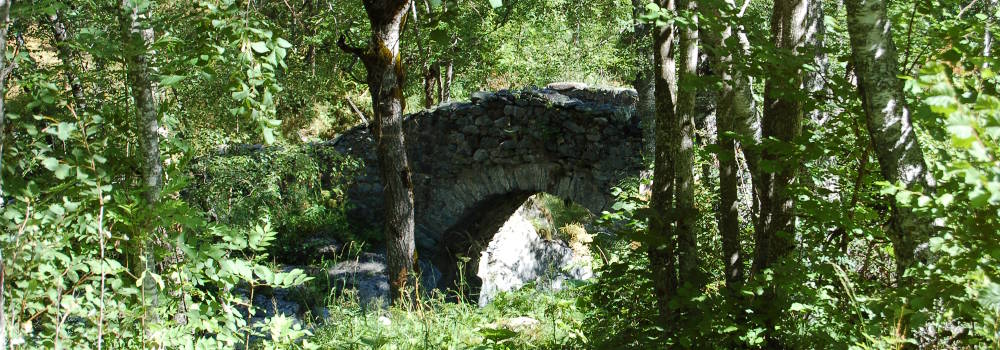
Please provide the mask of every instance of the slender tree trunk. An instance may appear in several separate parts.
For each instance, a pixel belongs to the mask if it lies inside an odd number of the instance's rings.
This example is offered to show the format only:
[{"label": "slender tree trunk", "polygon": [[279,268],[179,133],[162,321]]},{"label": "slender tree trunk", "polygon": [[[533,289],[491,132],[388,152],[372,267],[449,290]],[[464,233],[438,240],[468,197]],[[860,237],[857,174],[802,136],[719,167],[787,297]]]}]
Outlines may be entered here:
[{"label": "slender tree trunk", "polygon": [[64,73],[69,84],[74,101],[74,106],[78,113],[82,113],[86,108],[86,102],[83,93],[83,89],[81,81],[76,74],[76,68],[74,62],[74,55],[71,49],[67,44],[69,35],[64,22],[57,12],[48,16],[50,26],[53,34],[54,45],[57,49],[57,55],[65,67]]},{"label": "slender tree trunk", "polygon": [[431,63],[431,59],[428,48],[423,41],[420,32],[420,23],[417,13],[418,13],[416,3],[411,0],[409,5],[413,21],[412,25],[414,37],[418,47],[418,51],[421,53],[423,62],[423,78],[424,108],[428,109],[434,106],[435,102],[435,97],[439,95],[440,91],[435,92],[435,82],[440,80],[440,66],[438,62]]},{"label": "slender tree trunk", "polygon": [[423,82],[424,96],[424,107],[429,108],[433,107],[435,103],[435,99],[440,93],[440,91],[435,91],[436,86],[437,88],[436,82],[440,82],[440,65],[436,61],[435,63],[428,65],[425,71]]},{"label": "slender tree trunk", "polygon": [[[892,37],[892,26],[887,15],[887,2],[880,0],[847,0],[848,27],[853,61],[858,81],[858,88],[865,114],[867,127],[883,179],[893,183],[902,183],[908,190],[921,191],[934,191],[935,180],[926,167],[920,144],[911,122],[901,83],[897,77],[899,73],[896,50]],[[913,211],[913,207],[899,204],[893,199],[889,233],[896,259],[896,270],[898,288],[905,290],[912,288],[912,279],[905,277],[906,269],[927,257],[927,242],[933,232],[932,222],[927,218]],[[903,314],[900,320],[899,335],[906,336],[911,327],[909,314]]]},{"label": "slender tree trunk", "polygon": [[[7,38],[9,27],[10,18],[9,14],[12,0],[0,0],[0,150],[2,150],[6,135],[5,131],[6,123],[5,105],[6,99],[6,86],[7,80],[13,67],[11,63],[7,62],[6,56]],[[1,181],[0,180],[0,209],[4,209],[4,194]],[[2,314],[2,302],[0,302],[0,314]],[[2,166],[2,157],[0,158],[0,166]],[[6,343],[0,342],[0,346]],[[2,264],[2,259],[0,259],[0,264]],[[2,298],[2,293],[0,293],[0,298]]]},{"label": "slender tree trunk", "polygon": [[[829,65],[828,55],[825,52],[825,40],[826,30],[824,18],[825,17],[823,1],[811,1],[808,10],[806,29],[806,40],[805,44],[813,54],[812,64],[815,69],[806,73],[804,84],[804,89],[814,96],[812,100],[818,103],[825,100],[825,97],[829,95],[829,90],[826,84],[826,75]],[[819,126],[823,126],[829,117],[828,113],[819,108],[814,108],[810,113],[810,118],[813,124]]]},{"label": "slender tree trunk", "polygon": [[[823,1],[811,1],[808,11],[807,22],[806,46],[809,52],[813,53],[812,65],[814,69],[806,73],[803,89],[813,96],[807,100],[815,105],[809,113],[809,121],[807,128],[814,134],[823,135],[823,131],[827,129],[831,114],[840,114],[836,111],[826,111],[824,104],[832,95],[832,91],[827,85],[827,76],[829,69],[829,61],[825,46],[826,27],[824,19],[825,15]],[[810,175],[803,180],[815,194],[816,198],[822,198],[828,203],[835,205],[841,203],[841,194],[838,188],[841,178],[838,172],[830,171],[838,162],[838,156],[832,155],[820,157],[810,164],[804,164],[801,170],[803,174],[808,174],[807,169],[814,169],[814,173],[818,173],[822,175],[818,180]],[[839,229],[834,225],[825,226],[828,235],[835,235]]]},{"label": "slender tree trunk", "polygon": [[[6,85],[10,70],[6,59],[7,37],[9,26],[11,0],[0,0],[0,171],[2,171],[3,165],[3,150],[5,142],[5,115]],[[0,350],[6,350],[8,347],[7,330],[7,324],[5,292],[6,283],[5,278],[5,267],[3,253],[3,248],[0,248]],[[2,173],[0,175],[0,210],[5,209],[6,195],[3,188]]]},{"label": "slender tree trunk", "polygon": [[[740,149],[746,164],[746,174],[742,175],[738,170],[736,175],[741,179],[745,177],[749,179],[744,192],[751,194],[746,200],[749,208],[748,220],[753,227],[755,232],[759,231],[760,195],[760,181],[762,177],[759,164],[761,155],[759,148],[762,136],[761,118],[753,94],[753,84],[752,77],[744,71],[745,62],[750,58],[750,43],[743,26],[736,26],[731,31],[740,46],[726,51],[732,55],[730,74],[732,75],[732,129],[742,141],[736,143]],[[727,0],[731,7],[736,8],[736,4],[731,0]]]},{"label": "slender tree trunk", "polygon": [[[908,189],[918,191],[933,191],[936,182],[926,167],[920,144],[910,119],[910,114],[906,104],[898,69],[897,55],[891,32],[892,27],[887,14],[887,3],[883,0],[847,0],[848,26],[855,69],[859,82],[858,86],[866,119],[866,124],[883,177],[889,182],[902,184]],[[901,282],[900,288],[906,284],[903,278],[905,270],[925,255],[926,243],[933,230],[930,220],[912,211],[911,206],[901,206],[893,201],[890,234],[894,247],[897,264],[897,275]]]},{"label": "slender tree trunk", "polygon": [[[676,231],[678,246],[678,283],[695,290],[700,289],[702,283],[698,273],[699,266],[695,225],[697,220],[698,214],[694,201],[694,165],[695,117],[697,90],[699,52],[698,47],[699,37],[696,16],[694,23],[680,30],[679,49],[679,70],[677,100],[676,104],[677,134],[675,161],[676,211],[677,218]],[[697,2],[692,0],[679,0],[678,8],[693,13],[697,11]]]},{"label": "slender tree trunk", "polygon": [[139,116],[144,154],[144,162],[143,175],[145,187],[145,195],[147,202],[154,205],[159,201],[159,197],[163,184],[163,168],[160,160],[159,141],[158,106],[155,96],[153,77],[148,50],[154,39],[154,34],[152,28],[143,28],[142,21],[146,20],[147,14],[138,12],[138,9],[131,6],[131,0],[123,0],[122,5],[127,17],[123,36],[127,44],[126,55],[130,91]]},{"label": "slender tree trunk", "polygon": [[[701,86],[696,97],[695,120],[696,136],[695,140],[699,148],[707,149],[709,145],[713,145],[717,142],[716,138],[718,125],[717,116],[718,89],[713,86]],[[711,169],[718,169],[718,161],[715,153],[710,153],[701,165],[701,173],[697,179],[706,188],[713,188],[718,180]],[[702,53],[700,60],[698,72],[701,80],[715,79],[716,73],[709,67],[713,57],[707,53]],[[704,34],[698,34],[703,38]]]},{"label": "slender tree trunk", "polygon": [[[647,248],[654,281],[654,290],[663,325],[667,325],[673,316],[668,303],[676,293],[677,284],[675,248],[676,240],[672,225],[674,216],[673,209],[674,183],[674,138],[676,121],[674,108],[676,92],[676,64],[674,58],[674,27],[670,25],[654,29],[654,71],[656,106],[656,119],[654,176],[650,206],[654,214],[649,223],[649,229],[651,246]],[[659,7],[671,10],[675,9],[674,0],[658,0]],[[667,336],[672,335],[667,331]]]},{"label": "slender tree trunk", "polygon": [[367,82],[372,97],[374,132],[379,170],[384,188],[385,215],[388,275],[391,295],[395,302],[402,298],[409,283],[414,261],[414,197],[403,132],[403,115],[405,101],[403,94],[405,71],[400,53],[400,32],[408,11],[411,0],[363,0],[364,6],[372,27],[369,47],[365,50],[348,46],[343,37],[338,44],[342,49],[362,58],[367,71]]},{"label": "slender tree trunk", "polygon": [[[139,12],[138,8],[133,7],[130,0],[122,0],[121,6],[122,14],[122,37],[125,44],[125,56],[128,72],[129,89],[138,115],[143,155],[143,164],[142,173],[145,199],[150,208],[156,208],[163,185],[163,168],[160,158],[159,139],[158,108],[155,95],[150,62],[149,47],[153,41],[153,28],[144,28],[142,21],[148,20],[148,14]],[[156,273],[157,263],[153,248],[156,234],[147,237],[143,251],[145,258],[144,268],[147,274],[142,284],[145,297],[149,298],[151,307],[146,313],[148,321],[156,322],[157,317],[154,309],[158,304],[158,293],[155,280],[147,273]],[[158,232],[160,228],[153,228],[152,232]]]},{"label": "slender tree trunk", "polygon": [[442,85],[442,102],[447,103],[451,101],[451,88],[453,80],[454,74],[454,64],[452,60],[448,60],[446,67],[445,79]]},{"label": "slender tree trunk", "polygon": [[433,66],[434,70],[433,79],[434,77],[434,82],[436,93],[437,100],[439,104],[444,103],[444,94],[443,81],[441,75],[441,63],[438,61],[436,61]]},{"label": "slender tree trunk", "polygon": [[[734,74],[731,72],[736,69],[732,64],[733,59],[732,50],[724,45],[732,36],[732,27],[727,22],[720,33],[716,33],[712,30],[705,31],[706,47],[715,53],[711,55],[713,69],[721,79],[721,89],[719,93],[716,111],[717,131],[716,142],[720,150],[718,155],[720,192],[718,223],[722,244],[722,257],[727,294],[731,301],[737,296],[743,282],[743,261],[740,234],[737,158],[736,139],[728,134],[736,132],[734,124],[737,117],[736,94]],[[714,9],[705,12],[718,18],[723,18],[722,11]]]},{"label": "slender tree trunk", "polygon": [[[763,149],[762,159],[774,163],[778,167],[775,171],[761,175],[761,220],[762,231],[756,242],[754,267],[756,271],[762,271],[794,249],[794,201],[787,189],[794,183],[799,161],[789,159],[789,154],[772,149]],[[762,133],[765,138],[772,137],[781,142],[791,142],[800,134],[803,116],[802,103],[794,95],[803,83],[800,70],[794,67],[775,67],[765,86],[765,107]],[[777,48],[791,55],[803,44],[805,18],[809,0],[780,0],[775,2],[771,21],[772,39]]]},{"label": "slender tree trunk", "polygon": [[[763,150],[761,159],[777,166],[773,172],[762,173],[760,183],[761,199],[760,228],[755,241],[754,272],[759,273],[777,263],[795,249],[795,198],[788,192],[795,181],[801,162],[792,154],[769,147]],[[784,143],[790,143],[800,135],[803,116],[802,98],[795,94],[800,91],[803,80],[801,68],[785,65],[771,67],[769,78],[765,85],[765,102],[762,129],[764,138],[772,138]],[[771,21],[772,42],[778,50],[788,55],[796,55],[805,42],[806,34],[806,20],[810,0],[776,0],[774,6]],[[765,292],[756,310],[762,317],[768,332],[766,336],[767,348],[781,348],[775,336],[776,324],[787,302],[784,295],[778,294],[776,286],[772,285]]]},{"label": "slender tree trunk", "polygon": [[[989,58],[992,57],[992,53],[994,42],[994,34],[991,26],[987,25],[984,32],[983,45],[983,57]],[[994,27],[997,23],[995,13],[999,0],[991,0],[986,6],[986,12],[988,16],[987,24],[992,23]],[[984,91],[989,94],[996,95],[997,91],[997,88],[995,84],[986,84]],[[983,70],[991,68],[988,60],[983,63]]]},{"label": "slender tree trunk", "polygon": [[644,44],[650,37],[652,26],[642,21],[639,17],[643,14],[645,2],[638,0],[632,0],[633,18],[633,31],[631,36],[626,38],[626,42],[636,48],[637,64],[638,70],[632,84],[638,95],[636,106],[636,114],[639,119],[643,132],[643,159],[650,159],[654,158],[655,140],[655,120],[656,114],[655,85],[653,70],[648,68],[654,59],[652,47]]},{"label": "slender tree trunk", "polygon": [[[994,39],[992,30],[991,26],[986,26],[984,33],[983,46],[983,56],[987,58],[992,57],[992,48]],[[991,22],[996,20],[995,16],[995,12],[998,5],[998,0],[991,0],[986,7],[985,11],[991,21],[986,23],[997,23],[995,22]],[[984,62],[984,68],[989,68],[989,62]]]}]

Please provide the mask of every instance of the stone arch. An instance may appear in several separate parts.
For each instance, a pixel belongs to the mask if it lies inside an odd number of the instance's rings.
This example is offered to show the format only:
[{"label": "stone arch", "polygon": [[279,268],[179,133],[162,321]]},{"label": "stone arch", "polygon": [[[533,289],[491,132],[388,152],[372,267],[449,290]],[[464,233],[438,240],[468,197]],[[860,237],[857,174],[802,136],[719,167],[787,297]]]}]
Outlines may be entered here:
[{"label": "stone arch", "polygon": [[590,174],[567,169],[556,163],[535,163],[464,172],[451,187],[439,187],[427,197],[426,207],[421,209],[420,232],[441,232],[433,243],[435,254],[432,258],[442,273],[442,284],[449,285],[455,279],[457,256],[465,256],[475,259],[509,217],[531,196],[543,192],[577,203],[594,213],[601,213],[612,201],[607,188],[599,188]]},{"label": "stone arch", "polygon": [[[418,255],[432,259],[443,274],[440,286],[450,286],[455,276],[455,267],[458,255],[475,256],[477,247],[489,242],[492,236],[525,200],[533,194],[546,192],[577,203],[595,213],[599,213],[612,202],[611,189],[626,177],[637,176],[642,169],[641,153],[642,133],[634,113],[636,92],[629,89],[591,89],[574,84],[543,88],[473,94],[471,102],[449,104],[408,116],[405,121],[407,150],[413,172]],[[332,142],[337,150],[365,161],[366,167],[347,192],[354,207],[350,216],[362,224],[380,225],[382,198],[371,137],[365,127],[354,129]]]}]

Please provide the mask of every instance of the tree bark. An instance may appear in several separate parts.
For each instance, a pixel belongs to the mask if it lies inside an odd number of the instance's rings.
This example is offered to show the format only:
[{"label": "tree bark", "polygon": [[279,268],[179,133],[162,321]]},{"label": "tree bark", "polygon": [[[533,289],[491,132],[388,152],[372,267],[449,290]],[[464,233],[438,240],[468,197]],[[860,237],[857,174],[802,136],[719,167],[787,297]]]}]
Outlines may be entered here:
[{"label": "tree bark", "polygon": [[[793,251],[795,246],[795,201],[789,190],[796,180],[796,174],[802,162],[787,151],[767,147],[762,150],[762,160],[774,165],[773,172],[762,173],[760,177],[760,229],[757,233],[754,252],[754,272],[759,274],[779,262]],[[770,68],[771,75],[765,85],[762,131],[764,139],[772,138],[783,144],[791,143],[800,135],[803,116],[802,98],[795,95],[801,88],[803,81],[801,67],[790,66],[783,62]],[[806,22],[810,0],[777,0],[774,4],[771,22],[772,41],[778,51],[786,55],[797,56],[806,39]],[[775,336],[776,324],[786,304],[785,296],[778,293],[775,284],[767,288],[756,310],[761,316],[768,333],[765,337],[768,348],[781,348]]]},{"label": "tree bark", "polygon": [[[994,38],[994,34],[989,25],[987,25],[984,31],[983,44],[983,57],[988,58],[992,58],[992,52],[995,39]],[[987,24],[993,23],[993,24],[997,23],[995,14],[999,0],[991,0],[986,6],[986,12],[988,16]],[[997,88],[996,84],[985,84],[984,89],[983,90],[987,93],[993,95],[997,95]],[[983,70],[991,68],[989,60],[985,60],[983,64]]]},{"label": "tree bark", "polygon": [[405,102],[403,95],[405,72],[400,53],[400,32],[411,2],[407,0],[363,0],[364,6],[372,27],[372,31],[368,48],[364,50],[348,46],[342,36],[338,44],[344,50],[361,58],[367,70],[367,83],[372,96],[374,135],[381,179],[384,186],[385,218],[385,233],[387,249],[387,271],[390,284],[390,293],[394,302],[400,300],[411,281],[411,270],[414,265],[414,197],[404,138],[402,121]]},{"label": "tree bark", "polygon": [[54,45],[57,49],[57,55],[65,67],[64,73],[69,84],[74,101],[74,106],[78,113],[83,113],[87,106],[83,93],[82,82],[76,74],[76,68],[74,62],[74,55],[70,47],[67,46],[67,41],[69,36],[67,28],[58,13],[53,13],[48,17],[51,30],[53,34]]},{"label": "tree bark", "polygon": [[[983,48],[983,56],[988,58],[992,56],[992,48],[994,39],[993,37],[993,33],[990,26],[987,25],[984,31]],[[998,0],[991,0],[986,6],[986,12],[990,21],[989,23],[996,23],[995,12],[998,5]],[[984,62],[983,67],[985,68],[989,68],[989,62]]]},{"label": "tree bark", "polygon": [[[826,29],[824,20],[825,16],[823,4],[823,1],[810,1],[806,22],[806,42],[805,44],[813,55],[812,64],[816,70],[807,72],[804,83],[805,90],[812,94],[817,104],[823,102],[828,94],[828,88],[826,85],[826,75],[829,65],[828,57],[825,52],[825,41]],[[824,125],[829,117],[829,114],[819,108],[814,108],[810,113],[810,118],[813,124],[819,126]]]},{"label": "tree bark", "polygon": [[[650,245],[648,252],[654,283],[654,293],[657,299],[661,320],[664,325],[669,324],[672,314],[668,304],[676,293],[677,284],[675,248],[676,242],[672,226],[673,221],[674,171],[674,151],[673,144],[676,120],[674,111],[676,86],[676,64],[674,58],[675,49],[673,45],[675,28],[671,25],[654,29],[654,72],[656,108],[654,175],[650,205],[652,216],[649,223]],[[658,4],[661,8],[675,10],[674,0],[658,0]],[[667,330],[667,336],[671,335]]]},{"label": "tree bark", "polygon": [[[677,100],[676,104],[677,134],[675,161],[676,211],[676,232],[678,248],[678,284],[694,290],[700,289],[702,283],[699,277],[699,260],[697,248],[697,233],[695,229],[698,214],[694,201],[694,153],[695,131],[695,108],[696,104],[699,54],[698,45],[699,39],[697,17],[692,16],[695,22],[680,30],[679,49],[679,68]],[[697,2],[690,0],[679,0],[678,8],[693,13],[697,10]]]},{"label": "tree bark", "polygon": [[[727,296],[731,299],[738,296],[738,292],[744,282],[743,260],[740,236],[739,202],[738,193],[739,180],[738,176],[736,139],[728,134],[737,132],[734,125],[737,119],[745,118],[753,112],[749,108],[749,104],[737,105],[736,85],[741,83],[734,78],[737,68],[733,66],[733,52],[743,48],[730,48],[724,45],[733,35],[732,26],[726,23],[718,35],[711,30],[705,31],[706,46],[716,54],[711,55],[712,66],[721,80],[721,91],[717,96],[718,100],[716,109],[717,131],[716,142],[720,150],[718,155],[720,192],[718,223],[722,244],[722,259],[726,284]],[[723,13],[716,7],[705,12],[718,18],[724,18]],[[729,2],[730,7],[735,5]]]},{"label": "tree bark", "polygon": [[424,107],[428,109],[434,107],[436,98],[440,96],[440,89],[438,84],[440,81],[440,65],[436,61],[435,63],[428,65],[425,71],[423,82],[424,96]]},{"label": "tree bark", "polygon": [[[156,208],[163,185],[163,168],[160,158],[159,139],[158,108],[155,96],[148,50],[153,41],[153,28],[144,28],[143,23],[149,14],[139,12],[138,8],[133,7],[130,0],[122,0],[121,6],[122,14],[122,38],[125,45],[125,56],[129,87],[138,115],[143,156],[142,174],[144,185],[144,197],[150,209]],[[158,293],[155,280],[148,273],[155,273],[157,269],[155,255],[152,248],[155,237],[152,235],[144,241],[143,253],[145,257],[143,267],[147,273],[142,284],[144,296],[149,298],[152,308],[146,310],[147,321],[154,322],[158,319],[154,310],[149,310],[158,306]],[[158,228],[153,228],[152,232],[158,232]]]},{"label": "tree bark", "polygon": [[444,81],[441,88],[442,90],[442,97],[441,101],[444,103],[447,103],[451,101],[451,88],[453,80],[454,74],[454,64],[452,60],[447,61],[445,77]]},{"label": "tree bark", "polygon": [[[6,84],[13,67],[11,63],[7,62],[6,54],[7,40],[10,18],[10,8],[12,0],[0,0],[0,150],[2,150],[5,140],[6,115],[5,113],[6,91]],[[0,181],[0,209],[4,209],[4,194],[1,181]],[[0,316],[2,316],[2,300],[0,300]],[[2,158],[0,158],[0,165],[2,165]],[[0,293],[0,299],[2,299],[2,293]],[[0,346],[6,343],[0,342]],[[0,259],[0,264],[2,264],[2,259]],[[0,152],[1,157],[3,152]]]},{"label": "tree bark", "polygon": [[[775,164],[778,169],[773,172],[761,174],[761,211],[760,218],[762,230],[756,240],[754,270],[758,272],[765,269],[794,249],[794,200],[787,191],[794,182],[798,168],[798,161],[788,159],[789,154],[771,147],[762,151],[762,160]],[[800,134],[803,115],[802,104],[793,94],[801,88],[802,76],[798,68],[776,67],[771,70],[772,75],[765,85],[765,108],[762,128],[763,138],[773,138],[781,142],[790,143]],[[805,29],[804,25],[809,0],[780,0],[775,2],[771,22],[772,40],[776,48],[790,55],[796,55],[795,51],[804,44]]]},{"label": "tree bark", "polygon": [[[858,87],[872,144],[884,179],[893,183],[902,183],[907,189],[917,191],[934,191],[935,180],[927,169],[921,147],[912,125],[901,82],[897,77],[899,73],[896,49],[891,32],[892,26],[887,15],[887,3],[883,0],[847,0],[848,26],[853,61],[859,82]],[[890,222],[890,237],[893,243],[897,264],[897,276],[902,282],[905,270],[925,255],[926,245],[934,227],[928,219],[914,212],[910,206],[902,206],[892,201],[892,218]]]},{"label": "tree bark", "polygon": [[[6,81],[10,71],[6,59],[7,37],[11,0],[0,0],[0,168],[2,168],[2,152],[5,139],[5,117]],[[6,301],[4,296],[6,284],[5,277],[5,268],[3,254],[3,248],[0,248],[0,349],[8,349],[7,328]],[[2,181],[0,181],[0,210],[3,210],[5,206],[6,196],[2,186]]]},{"label": "tree bark", "polygon": [[651,47],[642,42],[650,38],[652,26],[644,22],[640,18],[644,10],[645,1],[637,0],[632,0],[633,20],[633,30],[632,35],[626,38],[626,43],[636,48],[637,64],[638,70],[632,84],[637,93],[636,114],[639,119],[643,132],[643,159],[650,159],[654,158],[655,140],[655,120],[656,114],[655,85],[653,70],[648,68],[655,58]]},{"label": "tree bark", "polygon": [[129,0],[123,0],[122,5],[126,15],[123,37],[126,47],[126,57],[130,90],[139,117],[144,155],[143,177],[145,186],[145,198],[149,204],[154,205],[159,201],[159,197],[163,184],[163,168],[160,160],[159,141],[158,104],[156,100],[152,72],[148,50],[154,39],[153,28],[143,28],[142,21],[146,20],[147,14],[139,13],[138,9],[132,7]]}]

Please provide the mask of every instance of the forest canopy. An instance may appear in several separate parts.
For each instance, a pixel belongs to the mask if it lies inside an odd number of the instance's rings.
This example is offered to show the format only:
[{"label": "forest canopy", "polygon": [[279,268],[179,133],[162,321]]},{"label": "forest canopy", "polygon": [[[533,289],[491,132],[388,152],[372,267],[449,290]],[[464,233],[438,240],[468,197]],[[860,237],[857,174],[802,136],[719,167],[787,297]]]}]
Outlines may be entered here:
[{"label": "forest canopy", "polygon": [[[1000,27],[998,0],[914,1],[824,0],[197,0],[0,0],[0,348],[525,349],[721,348],[734,349],[999,349],[1000,341],[1000,84],[995,34]],[[442,170],[488,183],[471,185],[440,176]],[[494,189],[531,180],[547,188]],[[455,218],[446,231],[431,225],[442,217]]]}]

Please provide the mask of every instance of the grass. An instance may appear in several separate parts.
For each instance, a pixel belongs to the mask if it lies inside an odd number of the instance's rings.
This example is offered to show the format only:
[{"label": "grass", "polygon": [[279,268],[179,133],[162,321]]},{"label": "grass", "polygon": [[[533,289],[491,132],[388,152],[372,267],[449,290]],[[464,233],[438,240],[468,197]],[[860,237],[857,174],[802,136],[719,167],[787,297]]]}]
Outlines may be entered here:
[{"label": "grass", "polygon": [[481,309],[474,304],[448,302],[439,292],[408,305],[398,305],[387,308],[371,308],[360,304],[356,297],[337,298],[329,307],[330,316],[325,324],[318,326],[309,342],[325,349],[563,349],[585,348],[586,339],[580,329],[584,314],[576,309],[574,290],[555,292],[541,291],[530,284],[517,291],[501,294],[490,304]]}]

